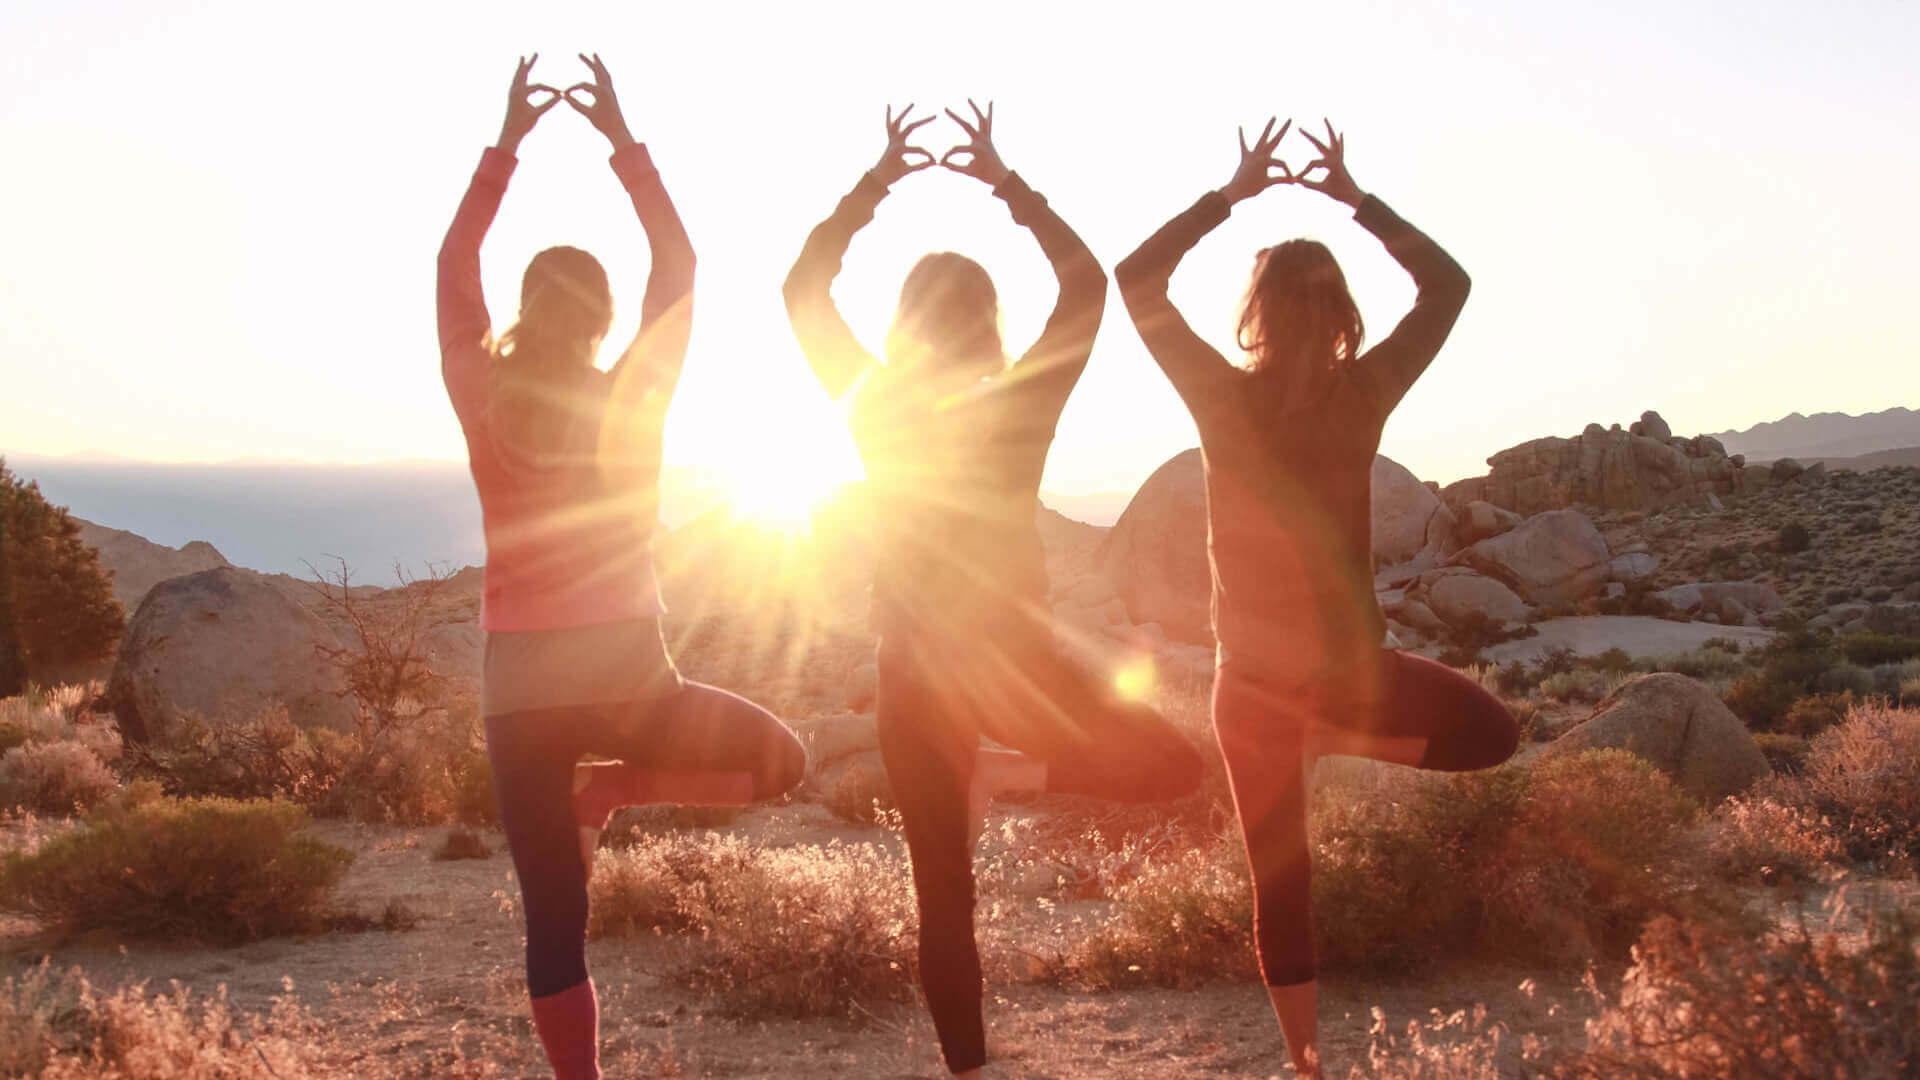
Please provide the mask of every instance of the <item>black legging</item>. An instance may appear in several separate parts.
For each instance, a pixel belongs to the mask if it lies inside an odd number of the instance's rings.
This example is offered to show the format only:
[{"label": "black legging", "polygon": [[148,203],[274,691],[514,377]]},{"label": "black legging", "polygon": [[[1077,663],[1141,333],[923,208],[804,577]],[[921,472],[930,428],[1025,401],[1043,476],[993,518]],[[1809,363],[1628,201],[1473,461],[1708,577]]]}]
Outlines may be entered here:
[{"label": "black legging", "polygon": [[879,647],[877,716],[880,747],[908,842],[920,922],[920,977],[946,1063],[955,1073],[982,1066],[985,1060],[981,967],[973,929],[973,852],[969,837],[968,794],[982,734],[1047,764],[1049,792],[1084,794],[1126,802],[1166,801],[1196,790],[1202,781],[1203,760],[1193,745],[1152,709],[1120,699],[1108,684],[1060,657],[1049,640],[1018,632],[1008,635],[981,635],[962,646],[886,638]]},{"label": "black legging", "polygon": [[539,999],[586,982],[585,935],[588,916],[587,872],[578,846],[572,799],[573,768],[585,754],[616,758],[635,768],[668,771],[739,771],[751,774],[755,800],[779,795],[802,780],[807,762],[803,746],[777,718],[751,701],[714,687],[690,682],[664,698],[618,705],[571,706],[488,716],[485,723],[488,750],[505,832],[522,893],[526,925],[526,967],[530,995]]},{"label": "black legging", "polygon": [[1451,667],[1402,652],[1387,650],[1358,661],[1338,678],[1299,682],[1259,676],[1231,658],[1217,672],[1211,710],[1246,844],[1255,887],[1254,935],[1263,976],[1269,986],[1292,986],[1316,978],[1311,913],[1311,872],[1307,826],[1307,794],[1302,762],[1308,728],[1315,721],[1380,735],[1426,737],[1428,742],[1420,768],[1454,771],[1488,768],[1508,760],[1518,745],[1518,724],[1500,700]]}]

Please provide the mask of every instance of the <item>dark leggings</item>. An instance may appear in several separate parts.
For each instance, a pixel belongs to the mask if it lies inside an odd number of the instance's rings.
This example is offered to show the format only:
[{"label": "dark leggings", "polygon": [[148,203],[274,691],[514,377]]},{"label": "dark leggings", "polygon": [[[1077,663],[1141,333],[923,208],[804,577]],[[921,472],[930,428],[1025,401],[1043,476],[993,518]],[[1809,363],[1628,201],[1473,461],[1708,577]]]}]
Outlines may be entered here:
[{"label": "dark leggings", "polygon": [[1518,725],[1500,700],[1448,666],[1397,651],[1384,650],[1339,678],[1303,681],[1263,679],[1230,658],[1218,668],[1211,712],[1247,847],[1255,889],[1254,936],[1263,975],[1268,986],[1292,986],[1315,978],[1304,752],[1308,728],[1314,721],[1383,736],[1420,736],[1429,739],[1420,768],[1460,771],[1491,767],[1508,760],[1518,745]]},{"label": "dark leggings", "polygon": [[973,929],[973,852],[969,837],[968,794],[982,734],[1048,764],[1048,791],[1091,795],[1126,802],[1166,801],[1196,790],[1202,780],[1203,760],[1192,744],[1152,709],[1120,699],[1106,683],[1060,657],[1050,641],[1018,645],[1008,639],[970,643],[965,650],[888,640],[880,645],[877,715],[880,746],[908,843],[920,922],[919,955],[921,981],[947,1066],[954,1072],[980,1067],[985,1061],[981,966]]},{"label": "dark leggings", "polygon": [[530,995],[539,998],[569,989],[586,981],[585,936],[588,914],[587,872],[580,853],[572,804],[574,766],[585,754],[619,759],[634,768],[665,771],[739,771],[751,774],[755,800],[779,795],[801,781],[807,760],[803,746],[775,716],[749,700],[713,687],[686,681],[680,690],[662,698],[617,705],[572,706],[488,716],[485,722],[488,749],[505,833],[521,889],[526,926],[526,968]]}]

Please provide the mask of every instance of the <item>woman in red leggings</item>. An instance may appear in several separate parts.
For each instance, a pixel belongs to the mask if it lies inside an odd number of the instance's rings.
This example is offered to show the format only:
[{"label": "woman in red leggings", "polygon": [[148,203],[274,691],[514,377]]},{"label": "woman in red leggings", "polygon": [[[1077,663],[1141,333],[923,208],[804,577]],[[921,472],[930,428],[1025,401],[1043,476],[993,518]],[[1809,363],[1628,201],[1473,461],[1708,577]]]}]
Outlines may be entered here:
[{"label": "woman in red leggings", "polygon": [[[657,514],[662,427],[689,340],[694,264],[692,246],[644,146],[633,141],[600,58],[583,56],[593,77],[564,91],[528,82],[532,59],[520,62],[500,140],[485,152],[438,256],[438,322],[445,383],[463,430],[482,507],[488,554],[480,625],[487,631],[482,696],[489,756],[526,918],[526,968],[534,1025],[559,1080],[598,1079],[597,1005],[584,951],[592,841],[615,806],[649,803],[736,805],[782,793],[800,780],[806,763],[803,747],[775,717],[742,697],[681,679],[663,645],[649,543]],[[517,322],[495,340],[481,291],[479,249],[513,171],[517,146],[543,114],[564,99],[613,144],[612,169],[630,195],[653,254],[638,336],[611,372],[593,366],[612,319],[612,299],[604,269],[585,251],[562,246],[537,253],[524,273]],[[585,756],[620,759],[618,763],[580,765]]]},{"label": "woman in red leggings", "polygon": [[[1241,139],[1241,162],[1232,179],[1161,228],[1115,269],[1121,295],[1144,342],[1192,413],[1200,434],[1207,482],[1214,625],[1219,651],[1212,712],[1249,853],[1255,886],[1255,937],[1264,978],[1297,1072],[1318,1077],[1315,965],[1311,924],[1306,779],[1320,755],[1347,754],[1432,769],[1475,770],[1504,762],[1517,747],[1517,724],[1498,699],[1444,665],[1382,647],[1386,628],[1372,590],[1369,477],[1385,419],[1444,343],[1468,295],[1469,277],[1441,248],[1355,184],[1344,163],[1344,140],[1328,126],[1324,140],[1306,135],[1320,156],[1296,177],[1274,154],[1289,125],[1270,124],[1251,148]],[[1237,367],[1195,334],[1167,297],[1168,280],[1182,257],[1239,202],[1280,183],[1306,187],[1355,208],[1355,220],[1379,239],[1416,282],[1415,306],[1385,339],[1362,351],[1362,319],[1332,253],[1314,240],[1291,239],[1258,253],[1237,330],[1247,362]]]},{"label": "woman in red leggings", "polygon": [[[1092,254],[1047,202],[1004,164],[991,141],[992,112],[975,109],[972,123],[949,111],[970,140],[938,163],[988,185],[1033,236],[1057,275],[1058,298],[1039,340],[1011,365],[1001,340],[997,294],[983,267],[953,252],[925,255],[906,276],[881,363],[856,340],[829,293],[847,247],[897,181],[936,162],[907,139],[922,124],[889,114],[887,151],[808,238],[784,291],[794,331],[815,372],[833,397],[852,396],[850,424],[864,464],[879,539],[871,615],[878,634],[880,747],[906,834],[920,919],[919,955],[922,984],[947,1066],[956,1076],[977,1077],[985,1059],[981,969],[973,931],[973,848],[988,802],[996,792],[1019,789],[1071,792],[1127,801],[1169,800],[1198,788],[1203,765],[1195,748],[1152,709],[1121,699],[1108,681],[1066,660],[1054,643],[1036,514],[1041,476],[1060,412],[1088,360],[1104,304],[1107,277]],[[1013,750],[982,749],[983,734]]]}]

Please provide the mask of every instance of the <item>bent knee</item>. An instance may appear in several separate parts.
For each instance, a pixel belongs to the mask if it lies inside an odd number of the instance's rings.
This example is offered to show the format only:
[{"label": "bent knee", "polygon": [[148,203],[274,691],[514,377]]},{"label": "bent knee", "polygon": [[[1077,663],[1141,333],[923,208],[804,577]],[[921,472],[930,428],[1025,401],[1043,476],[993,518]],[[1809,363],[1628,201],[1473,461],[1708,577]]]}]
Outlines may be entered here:
[{"label": "bent knee", "polygon": [[761,767],[754,777],[754,800],[770,799],[786,793],[798,785],[805,778],[808,762],[806,751],[799,739],[783,728],[780,738],[775,739],[763,759]]}]

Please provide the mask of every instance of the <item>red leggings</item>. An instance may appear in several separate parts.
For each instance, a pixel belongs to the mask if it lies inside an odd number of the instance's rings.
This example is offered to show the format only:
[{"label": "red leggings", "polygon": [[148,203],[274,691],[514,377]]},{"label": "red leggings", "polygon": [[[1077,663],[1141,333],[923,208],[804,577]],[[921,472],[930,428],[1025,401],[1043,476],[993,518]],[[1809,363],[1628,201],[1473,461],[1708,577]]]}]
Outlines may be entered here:
[{"label": "red leggings", "polygon": [[1385,650],[1338,677],[1304,681],[1263,678],[1232,658],[1223,660],[1216,674],[1211,711],[1247,847],[1255,891],[1254,936],[1263,975],[1268,986],[1296,985],[1316,978],[1311,913],[1311,880],[1303,758],[1308,729],[1314,721],[1383,736],[1422,736],[1429,740],[1419,767],[1449,771],[1481,769],[1504,763],[1518,746],[1518,725],[1501,701],[1450,667],[1402,652]]}]

